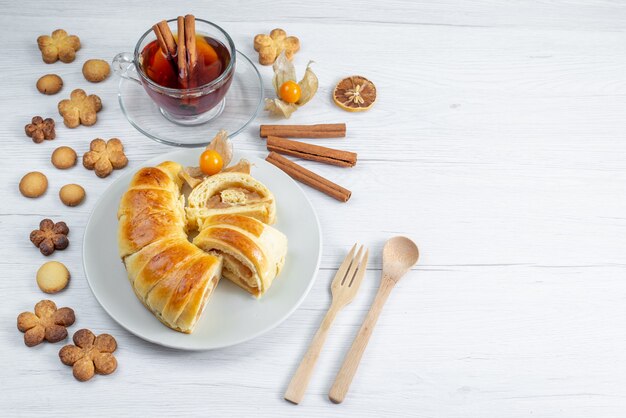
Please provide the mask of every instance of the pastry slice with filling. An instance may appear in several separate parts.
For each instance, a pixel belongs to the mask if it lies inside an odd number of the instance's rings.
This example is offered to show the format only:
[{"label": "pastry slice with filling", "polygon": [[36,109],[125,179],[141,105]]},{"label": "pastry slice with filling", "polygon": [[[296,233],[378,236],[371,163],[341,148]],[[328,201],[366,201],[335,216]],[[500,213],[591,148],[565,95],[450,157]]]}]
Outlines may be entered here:
[{"label": "pastry slice with filling", "polygon": [[203,223],[203,228],[193,242],[196,246],[209,253],[223,257],[223,263],[222,276],[246,290],[257,298],[263,295],[269,288],[283,266],[287,250],[287,237],[276,229],[259,221],[253,217],[229,214],[209,216]]},{"label": "pastry slice with filling", "polygon": [[137,296],[147,308],[151,310],[159,320],[168,326],[181,332],[190,333],[193,329],[217,283],[221,275],[222,262],[221,258],[205,253],[186,240],[171,240],[166,242],[158,242],[143,249],[138,253],[130,256],[126,259],[127,268],[129,272],[139,271],[133,277],[132,285]]},{"label": "pastry slice with filling", "polygon": [[145,304],[163,323],[172,328],[185,333],[191,333],[196,323],[201,316],[209,299],[221,277],[222,259],[197,249],[197,253],[193,256],[188,258],[182,265],[177,268],[175,273],[167,276],[153,287],[146,297]]},{"label": "pastry slice with filling", "polygon": [[188,207],[186,208],[188,227],[192,230],[196,229],[201,230],[206,219],[213,215],[224,214],[238,214],[252,217],[268,224],[274,223],[276,210],[274,196],[268,188],[250,175],[239,172],[224,172],[206,178],[202,183],[193,189],[188,199]]}]

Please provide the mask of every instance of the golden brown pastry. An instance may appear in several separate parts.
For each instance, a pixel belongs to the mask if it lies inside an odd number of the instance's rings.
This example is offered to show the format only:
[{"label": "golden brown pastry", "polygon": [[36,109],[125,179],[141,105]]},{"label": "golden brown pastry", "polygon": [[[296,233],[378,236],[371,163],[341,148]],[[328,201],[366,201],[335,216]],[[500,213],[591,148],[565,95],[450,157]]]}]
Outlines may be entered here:
[{"label": "golden brown pastry", "polygon": [[213,215],[203,220],[203,228],[193,242],[198,247],[217,256],[222,256],[224,261],[222,276],[230,280],[256,297],[262,296],[269,288],[283,266],[287,250],[287,238],[278,230],[251,217],[232,214]]},{"label": "golden brown pastry", "polygon": [[202,251],[187,240],[185,215],[181,191],[182,181],[179,176],[183,166],[173,162],[165,162],[156,167],[141,168],[134,176],[127,191],[123,196],[118,211],[118,239],[120,255],[124,261],[132,287],[140,301],[162,322],[170,328],[187,333],[191,333],[217,283],[221,277],[222,259]]},{"label": "golden brown pastry", "polygon": [[156,167],[141,168],[134,176],[127,191],[122,197],[118,211],[118,238],[120,257],[124,258],[140,250],[153,242],[167,237],[173,239],[186,239],[183,197],[180,192],[182,183],[177,174],[183,167],[173,162],[165,162]]},{"label": "golden brown pastry", "polygon": [[275,223],[275,203],[273,194],[266,186],[248,174],[237,172],[223,172],[204,179],[200,185],[193,189],[188,199],[189,205],[186,210],[188,221],[188,226],[191,230],[196,229],[202,229],[203,221],[213,215],[222,214],[237,214],[250,216],[268,224]]}]

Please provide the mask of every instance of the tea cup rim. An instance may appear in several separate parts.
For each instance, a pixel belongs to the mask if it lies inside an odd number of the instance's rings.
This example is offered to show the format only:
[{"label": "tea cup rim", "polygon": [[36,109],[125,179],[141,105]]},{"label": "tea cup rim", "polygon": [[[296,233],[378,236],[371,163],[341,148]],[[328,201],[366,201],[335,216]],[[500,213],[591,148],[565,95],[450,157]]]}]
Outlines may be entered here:
[{"label": "tea cup rim", "polygon": [[[217,85],[225,79],[232,71],[234,69],[236,57],[236,50],[234,42],[228,33],[223,28],[212,22],[198,18],[197,17],[195,20],[212,26],[222,33],[228,42],[231,58],[229,63],[225,70],[215,79],[203,85],[190,88],[179,89],[163,86],[155,82],[147,76],[139,62],[140,50],[139,52],[140,46],[147,36],[153,32],[152,28],[149,29],[141,36],[136,44],[134,52],[134,60],[137,71],[141,78],[147,82],[150,86],[168,93],[192,93],[199,92],[213,86]],[[176,18],[166,20],[167,23],[176,22]]]}]

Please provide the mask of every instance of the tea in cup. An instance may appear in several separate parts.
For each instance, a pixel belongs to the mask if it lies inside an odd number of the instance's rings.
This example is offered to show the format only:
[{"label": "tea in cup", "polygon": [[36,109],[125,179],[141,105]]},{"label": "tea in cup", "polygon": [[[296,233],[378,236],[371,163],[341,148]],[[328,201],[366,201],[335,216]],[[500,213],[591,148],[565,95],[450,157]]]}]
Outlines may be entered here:
[{"label": "tea in cup", "polygon": [[[195,125],[205,123],[219,115],[224,107],[224,98],[231,84],[235,70],[236,51],[233,41],[225,31],[213,23],[192,17],[195,26],[192,31],[179,32],[180,18],[162,22],[144,33],[137,43],[133,54],[125,53],[118,54],[113,61],[113,70],[122,77],[140,83],[165,117],[175,123],[185,125]],[[162,32],[170,32],[163,36]]]}]

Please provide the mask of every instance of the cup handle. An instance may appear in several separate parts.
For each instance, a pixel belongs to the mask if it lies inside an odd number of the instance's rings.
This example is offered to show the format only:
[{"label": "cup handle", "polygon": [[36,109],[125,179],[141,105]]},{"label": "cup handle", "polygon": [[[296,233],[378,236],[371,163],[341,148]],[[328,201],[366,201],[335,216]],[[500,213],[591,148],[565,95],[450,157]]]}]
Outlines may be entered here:
[{"label": "cup handle", "polygon": [[142,84],[140,80],[137,76],[133,76],[130,70],[135,69],[136,70],[135,64],[132,53],[123,52],[118,54],[113,58],[112,63],[113,71],[119,76],[126,79],[137,83],[141,85]]}]

